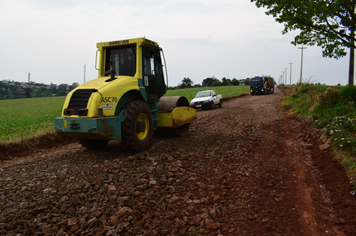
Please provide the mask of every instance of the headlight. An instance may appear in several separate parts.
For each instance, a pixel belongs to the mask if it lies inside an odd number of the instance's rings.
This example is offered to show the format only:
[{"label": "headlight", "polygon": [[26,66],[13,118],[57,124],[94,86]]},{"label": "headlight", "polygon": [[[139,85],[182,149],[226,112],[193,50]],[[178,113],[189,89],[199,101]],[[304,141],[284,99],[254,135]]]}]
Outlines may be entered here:
[{"label": "headlight", "polygon": [[264,90],[262,87],[261,91],[263,92]]},{"label": "headlight", "polygon": [[252,92],[253,92],[252,88],[251,91]]}]

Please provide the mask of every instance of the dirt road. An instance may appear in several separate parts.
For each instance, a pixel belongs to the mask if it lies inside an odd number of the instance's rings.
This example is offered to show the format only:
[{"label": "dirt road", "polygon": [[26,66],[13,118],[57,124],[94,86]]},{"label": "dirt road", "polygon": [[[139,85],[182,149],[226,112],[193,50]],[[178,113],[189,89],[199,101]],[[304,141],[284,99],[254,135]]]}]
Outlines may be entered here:
[{"label": "dirt road", "polygon": [[276,93],[264,96],[246,96],[224,102],[222,108],[198,112],[198,117],[187,136],[178,138],[164,137],[155,137],[150,149],[142,153],[132,154],[124,152],[117,142],[111,142],[104,150],[88,151],[76,143],[55,148],[39,150],[35,153],[1,163],[0,182],[1,201],[0,230],[1,235],[198,235],[356,235],[356,197],[350,194],[351,188],[343,168],[332,158],[331,153],[319,149],[318,139],[320,134],[304,123],[291,118],[287,118],[277,110],[277,105],[283,94],[276,88]]}]

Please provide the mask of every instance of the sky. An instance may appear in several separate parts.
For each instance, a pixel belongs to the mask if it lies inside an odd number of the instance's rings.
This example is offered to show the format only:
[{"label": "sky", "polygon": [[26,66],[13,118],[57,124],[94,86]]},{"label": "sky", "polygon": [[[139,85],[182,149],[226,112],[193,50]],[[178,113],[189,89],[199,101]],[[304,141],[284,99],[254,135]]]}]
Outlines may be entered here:
[{"label": "sky", "polygon": [[[145,37],[158,43],[163,48],[167,65],[169,86],[177,86],[185,78],[190,78],[194,84],[201,84],[204,79],[213,76],[221,81],[223,77],[231,79],[242,79],[265,75],[271,76],[278,82],[284,78],[287,84],[299,82],[301,69],[301,49],[290,43],[297,33],[293,32],[282,35],[283,25],[276,22],[274,18],[265,14],[266,9],[258,8],[248,0],[89,0],[0,0],[0,80],[12,80],[20,82],[28,82],[28,72],[32,82],[48,84],[71,84],[75,82],[81,84],[85,81],[97,78],[98,74],[95,68],[96,43],[133,38]],[[346,85],[348,81],[349,55],[338,60],[322,57],[321,47],[307,47],[303,52],[302,77],[304,81],[332,85]]]}]

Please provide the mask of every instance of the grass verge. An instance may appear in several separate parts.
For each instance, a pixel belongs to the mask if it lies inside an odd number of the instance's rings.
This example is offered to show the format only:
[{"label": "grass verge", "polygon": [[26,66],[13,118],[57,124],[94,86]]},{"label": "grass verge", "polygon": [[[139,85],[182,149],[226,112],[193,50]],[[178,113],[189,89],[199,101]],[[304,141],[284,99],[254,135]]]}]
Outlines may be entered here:
[{"label": "grass verge", "polygon": [[356,87],[327,86],[323,85],[301,84],[298,85],[284,88],[286,95],[281,102],[281,106],[298,116],[304,117],[309,116],[313,116],[313,125],[317,128],[322,130],[331,144],[329,150],[334,152],[341,165],[345,167],[347,173],[353,186],[353,191],[356,191],[356,185],[355,181],[356,175],[356,137],[355,133],[356,129]]}]

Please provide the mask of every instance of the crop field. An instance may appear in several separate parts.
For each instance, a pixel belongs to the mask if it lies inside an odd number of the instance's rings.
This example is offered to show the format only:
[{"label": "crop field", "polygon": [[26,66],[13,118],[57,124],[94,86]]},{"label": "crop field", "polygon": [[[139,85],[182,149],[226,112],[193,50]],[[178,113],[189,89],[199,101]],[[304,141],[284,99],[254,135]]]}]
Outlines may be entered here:
[{"label": "crop field", "polygon": [[65,98],[66,97],[45,97],[41,98],[18,99],[8,100],[0,100],[0,142],[16,142],[22,139],[48,132],[53,131],[54,123],[54,119],[56,116],[60,116],[61,111]]},{"label": "crop field", "polygon": [[[19,99],[9,100],[0,100],[0,143],[18,142],[24,139],[50,132],[54,132],[54,118],[60,116],[65,97],[44,97],[40,98]],[[214,89],[218,94],[222,94],[223,97],[231,97],[240,95],[249,92],[249,86],[225,86],[227,87],[201,88],[196,88],[173,90],[168,90],[165,96],[185,96],[190,101],[199,91],[209,89]]]}]

